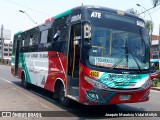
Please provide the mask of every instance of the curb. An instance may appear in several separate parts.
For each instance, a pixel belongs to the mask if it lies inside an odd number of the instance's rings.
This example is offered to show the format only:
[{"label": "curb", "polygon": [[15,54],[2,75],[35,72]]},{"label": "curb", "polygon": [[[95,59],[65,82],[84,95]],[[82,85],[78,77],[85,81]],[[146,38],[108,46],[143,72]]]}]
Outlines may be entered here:
[{"label": "curb", "polygon": [[152,88],[150,89],[160,91],[160,89],[156,88]]}]

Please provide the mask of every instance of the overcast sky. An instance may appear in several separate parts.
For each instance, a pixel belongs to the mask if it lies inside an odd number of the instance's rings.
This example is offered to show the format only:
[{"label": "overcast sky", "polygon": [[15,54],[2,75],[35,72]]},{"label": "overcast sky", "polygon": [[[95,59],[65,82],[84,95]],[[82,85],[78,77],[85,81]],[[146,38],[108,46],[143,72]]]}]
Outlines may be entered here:
[{"label": "overcast sky", "polygon": [[[39,24],[44,23],[45,19],[49,18],[74,7],[79,6],[83,3],[85,5],[94,5],[107,7],[125,11],[126,10],[132,8],[136,9],[140,12],[144,11],[144,8],[136,6],[137,3],[141,5],[147,9],[152,7],[153,6],[151,0],[0,0],[0,25],[2,25],[3,24],[5,29],[7,29],[11,30],[12,37],[17,32],[35,26],[35,24],[28,18],[26,14],[20,13],[19,10],[22,10],[29,14],[33,20]],[[149,11],[153,20],[154,24],[154,31],[153,33],[157,35],[159,34],[160,14],[160,5],[154,9]],[[150,20],[151,19],[147,12],[144,14],[142,14],[142,18]]]}]

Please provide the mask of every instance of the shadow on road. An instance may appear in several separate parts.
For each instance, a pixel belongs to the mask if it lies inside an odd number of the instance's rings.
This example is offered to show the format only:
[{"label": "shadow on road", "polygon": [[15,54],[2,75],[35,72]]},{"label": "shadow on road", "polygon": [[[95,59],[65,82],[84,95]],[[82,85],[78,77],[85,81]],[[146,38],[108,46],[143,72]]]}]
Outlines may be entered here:
[{"label": "shadow on road", "polygon": [[[63,106],[58,103],[58,100],[52,98],[53,93],[49,91],[43,89],[39,87],[32,85],[33,86],[29,89],[27,89],[28,91],[33,93],[41,97],[42,97],[49,102],[56,106],[61,108],[66,111],[61,112],[59,111],[53,112],[55,111],[48,111],[50,112],[46,114],[50,114],[50,116],[56,117],[54,116],[61,117],[77,117],[90,118],[94,118],[112,118],[112,116],[106,116],[105,117],[106,113],[110,115],[115,115],[121,113],[126,113],[124,114],[131,113],[142,113],[146,112],[142,109],[140,109],[123,104],[118,105],[94,106],[89,106],[83,105],[73,101],[73,103],[71,107],[69,108],[67,108]],[[24,89],[21,83],[21,81],[13,81],[11,82],[18,86]],[[118,115],[117,117],[119,117]]]}]

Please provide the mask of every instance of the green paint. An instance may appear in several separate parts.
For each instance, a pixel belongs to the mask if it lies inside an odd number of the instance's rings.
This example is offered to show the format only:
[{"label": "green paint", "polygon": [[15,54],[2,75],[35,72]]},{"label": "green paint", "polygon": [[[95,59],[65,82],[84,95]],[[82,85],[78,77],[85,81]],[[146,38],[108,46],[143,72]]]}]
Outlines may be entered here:
[{"label": "green paint", "polygon": [[60,14],[55,16],[54,18],[55,20],[62,17],[66,16],[72,13],[72,11],[70,10],[68,10]]},{"label": "green paint", "polygon": [[21,70],[24,70],[26,75],[26,81],[30,83],[32,83],[31,80],[28,69],[26,63],[25,57],[24,53],[21,53],[19,57],[19,64],[21,64]]},{"label": "green paint", "polygon": [[13,35],[17,35],[22,33],[22,31],[20,31],[16,33]]}]

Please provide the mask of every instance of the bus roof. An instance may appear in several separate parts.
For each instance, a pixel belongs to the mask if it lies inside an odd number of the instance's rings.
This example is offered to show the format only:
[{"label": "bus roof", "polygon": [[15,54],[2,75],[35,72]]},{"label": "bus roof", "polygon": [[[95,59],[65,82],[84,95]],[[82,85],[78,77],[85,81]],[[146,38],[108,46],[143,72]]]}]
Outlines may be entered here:
[{"label": "bus roof", "polygon": [[62,17],[64,17],[70,14],[75,11],[79,10],[83,10],[92,9],[106,11],[113,13],[116,13],[117,15],[118,10],[120,12],[124,12],[126,16],[128,16],[134,18],[139,19],[143,21],[145,21],[141,18],[140,18],[137,16],[127,12],[116,9],[109,8],[100,6],[86,5],[82,6],[80,6],[70,9],[55,16],[49,18],[45,20],[45,22],[41,24],[35,26],[27,29],[23,31],[18,31],[20,32],[15,33],[15,35],[21,34],[21,33],[33,28],[37,27],[46,23],[53,21]]}]

